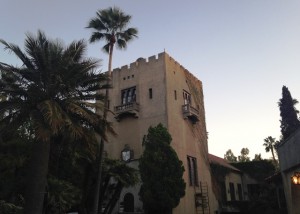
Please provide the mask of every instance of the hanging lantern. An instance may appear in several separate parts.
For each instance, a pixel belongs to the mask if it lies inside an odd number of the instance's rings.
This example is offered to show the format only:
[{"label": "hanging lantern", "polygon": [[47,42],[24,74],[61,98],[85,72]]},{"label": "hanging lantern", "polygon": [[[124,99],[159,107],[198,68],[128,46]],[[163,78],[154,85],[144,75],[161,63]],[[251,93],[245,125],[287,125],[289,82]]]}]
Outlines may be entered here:
[{"label": "hanging lantern", "polygon": [[294,174],[291,178],[293,184],[298,185],[300,185],[300,172],[294,172]]}]

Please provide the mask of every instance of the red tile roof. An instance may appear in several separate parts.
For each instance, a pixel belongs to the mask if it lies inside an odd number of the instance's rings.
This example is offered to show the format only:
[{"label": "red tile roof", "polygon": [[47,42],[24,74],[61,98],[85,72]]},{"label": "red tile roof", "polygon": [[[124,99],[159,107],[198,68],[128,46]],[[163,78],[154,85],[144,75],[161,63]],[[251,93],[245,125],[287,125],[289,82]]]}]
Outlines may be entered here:
[{"label": "red tile roof", "polygon": [[211,154],[209,154],[209,157],[208,155],[210,163],[218,164],[225,167],[233,170],[238,172],[242,172],[240,170],[233,166],[227,161],[224,159]]}]

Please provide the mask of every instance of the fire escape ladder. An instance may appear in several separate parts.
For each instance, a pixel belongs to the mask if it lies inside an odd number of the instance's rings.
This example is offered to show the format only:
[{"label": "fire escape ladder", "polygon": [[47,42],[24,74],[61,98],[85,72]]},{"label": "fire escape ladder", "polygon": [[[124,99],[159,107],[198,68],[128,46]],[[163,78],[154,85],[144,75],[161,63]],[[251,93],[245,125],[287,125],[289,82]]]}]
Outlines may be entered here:
[{"label": "fire escape ladder", "polygon": [[209,198],[208,191],[208,186],[206,182],[200,182],[199,185],[198,191],[196,191],[195,195],[196,213],[199,214],[210,214]]}]

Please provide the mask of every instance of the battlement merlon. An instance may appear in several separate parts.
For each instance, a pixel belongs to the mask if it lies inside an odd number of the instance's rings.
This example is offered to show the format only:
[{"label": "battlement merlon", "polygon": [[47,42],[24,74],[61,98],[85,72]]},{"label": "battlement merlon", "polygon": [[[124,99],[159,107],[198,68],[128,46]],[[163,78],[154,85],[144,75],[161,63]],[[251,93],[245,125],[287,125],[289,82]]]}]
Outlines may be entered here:
[{"label": "battlement merlon", "polygon": [[130,63],[129,65],[125,65],[120,68],[117,68],[113,69],[113,72],[128,72],[140,66],[148,64],[155,63],[162,60],[168,59],[175,64],[179,66],[179,68],[185,71],[189,76],[198,81],[202,84],[202,82],[196,77],[191,73],[183,66],[178,62],[172,58],[169,54],[165,52],[162,52],[157,55],[154,55],[147,58],[141,58],[143,57],[138,58],[135,62]]}]

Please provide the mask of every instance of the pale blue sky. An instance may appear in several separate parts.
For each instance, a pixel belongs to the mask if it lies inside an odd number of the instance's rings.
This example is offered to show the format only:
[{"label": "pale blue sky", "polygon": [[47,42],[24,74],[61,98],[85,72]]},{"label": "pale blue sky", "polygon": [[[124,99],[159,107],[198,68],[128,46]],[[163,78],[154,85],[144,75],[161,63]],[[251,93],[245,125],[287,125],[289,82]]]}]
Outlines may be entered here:
[{"label": "pale blue sky", "polygon": [[[49,36],[53,38],[60,38],[66,43],[83,38],[88,39],[91,31],[85,28],[90,18],[94,17],[97,9],[102,9],[112,6],[117,6],[132,16],[131,26],[139,28],[139,38],[129,44],[126,51],[116,51],[113,62],[113,67],[119,67],[130,63],[141,57],[147,57],[158,54],[164,50],[202,81],[204,88],[207,127],[209,134],[209,153],[222,157],[228,149],[232,149],[235,155],[239,155],[240,151],[244,146],[249,148],[251,158],[257,153],[262,153],[263,157],[267,158],[271,155],[264,152],[263,139],[270,135],[278,139],[280,135],[279,110],[276,104],[281,96],[282,85],[286,85],[291,92],[293,97],[300,100],[300,4],[300,0],[191,0],[187,1],[177,0],[150,0],[124,0],[112,1],[90,0],[86,1],[78,0],[1,0],[0,38],[17,44],[22,47],[26,32],[36,33],[37,29],[41,29]],[[107,68],[107,56],[100,49],[104,43],[89,44],[88,56],[103,59],[103,71]],[[0,61],[15,64],[18,62],[0,47]]]}]

